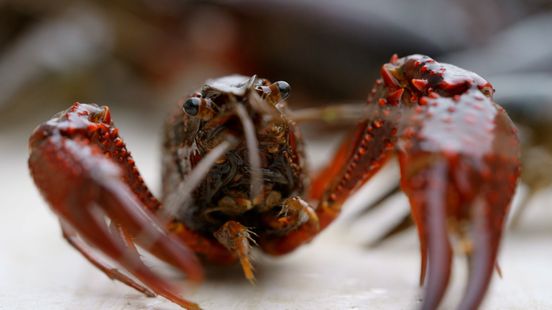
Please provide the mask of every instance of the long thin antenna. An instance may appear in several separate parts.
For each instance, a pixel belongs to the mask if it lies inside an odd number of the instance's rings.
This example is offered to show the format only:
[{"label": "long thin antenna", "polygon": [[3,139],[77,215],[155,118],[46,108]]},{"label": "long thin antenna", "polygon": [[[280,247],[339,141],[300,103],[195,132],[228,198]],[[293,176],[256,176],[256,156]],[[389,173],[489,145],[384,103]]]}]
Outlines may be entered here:
[{"label": "long thin antenna", "polygon": [[179,184],[177,190],[167,197],[164,208],[162,209],[163,217],[170,218],[176,217],[180,207],[190,202],[192,198],[191,194],[204,179],[210,170],[215,164],[217,160],[238,143],[237,139],[229,135],[225,140],[211,150],[191,171]]},{"label": "long thin antenna", "polygon": [[261,194],[263,186],[261,168],[261,159],[259,153],[258,142],[253,123],[247,112],[242,104],[236,104],[236,113],[242,123],[245,135],[248,152],[248,157],[251,171],[250,184],[250,197],[253,201]]}]

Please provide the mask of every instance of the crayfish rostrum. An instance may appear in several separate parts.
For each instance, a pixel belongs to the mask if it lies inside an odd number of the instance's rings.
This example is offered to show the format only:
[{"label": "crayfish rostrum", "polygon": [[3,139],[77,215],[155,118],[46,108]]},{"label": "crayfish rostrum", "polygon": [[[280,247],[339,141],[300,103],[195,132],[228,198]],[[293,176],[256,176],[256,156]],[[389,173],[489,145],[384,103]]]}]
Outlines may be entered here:
[{"label": "crayfish rostrum", "polygon": [[[516,130],[505,111],[492,100],[492,85],[474,73],[446,64],[440,64],[427,56],[413,55],[399,59],[395,56],[381,68],[381,74],[368,97],[369,112],[357,126],[355,133],[344,140],[328,166],[315,176],[309,186],[301,135],[286,104],[290,86],[285,82],[271,82],[255,77],[231,76],[208,81],[200,90],[180,102],[178,111],[170,117],[165,128],[162,202],[153,196],[144,183],[131,156],[112,121],[109,107],[77,103],[39,126],[31,136],[29,166],[35,182],[59,219],[66,240],[103,272],[149,296],[161,295],[186,308],[197,308],[196,304],[182,298],[173,284],[150,269],[141,261],[135,244],[183,271],[192,282],[203,278],[200,259],[223,264],[239,261],[248,280],[255,280],[249,252],[256,246],[272,256],[284,254],[309,241],[332,222],[349,196],[370,179],[393,153],[398,155],[401,169],[401,185],[409,199],[420,238],[422,262],[421,282],[426,284],[422,309],[432,309],[438,306],[448,285],[452,256],[449,234],[458,237],[462,242],[470,263],[468,284],[459,309],[474,309],[482,302],[494,269],[503,226],[519,174],[519,145]],[[135,278],[130,277],[95,258],[95,251],[101,252]]]}]

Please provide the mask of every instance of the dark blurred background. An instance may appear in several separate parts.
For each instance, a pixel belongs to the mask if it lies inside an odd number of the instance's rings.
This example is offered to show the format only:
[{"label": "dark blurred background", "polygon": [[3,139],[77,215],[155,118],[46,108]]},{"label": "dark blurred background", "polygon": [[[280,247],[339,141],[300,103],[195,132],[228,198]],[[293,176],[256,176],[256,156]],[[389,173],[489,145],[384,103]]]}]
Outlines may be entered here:
[{"label": "dark blurred background", "polygon": [[[75,101],[95,102],[144,116],[146,121],[154,116],[162,117],[179,97],[187,94],[208,78],[230,73],[257,74],[273,80],[286,79],[293,87],[292,106],[313,105],[332,101],[363,100],[379,68],[394,52],[402,56],[413,53],[421,53],[471,69],[485,77],[498,79],[497,89],[517,75],[530,76],[549,86],[552,67],[552,2],[545,0],[419,0],[290,1],[278,0],[188,1],[166,0],[64,1],[7,0],[0,2],[0,130],[16,130],[24,120],[37,124]],[[524,90],[518,86],[511,93]]]}]

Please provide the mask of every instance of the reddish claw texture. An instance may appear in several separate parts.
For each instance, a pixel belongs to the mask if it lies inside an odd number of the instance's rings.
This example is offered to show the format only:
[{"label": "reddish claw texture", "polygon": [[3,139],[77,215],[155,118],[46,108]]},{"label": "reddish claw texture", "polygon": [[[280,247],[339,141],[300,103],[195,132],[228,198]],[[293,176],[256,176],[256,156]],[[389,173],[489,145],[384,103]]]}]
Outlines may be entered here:
[{"label": "reddish claw texture", "polygon": [[448,284],[451,270],[452,252],[449,233],[459,237],[469,261],[469,276],[465,294],[460,304],[459,309],[475,309],[480,305],[489,284],[495,265],[504,222],[514,192],[520,169],[519,156],[520,150],[516,129],[504,110],[492,100],[493,89],[490,83],[473,73],[448,64],[441,64],[426,56],[414,55],[399,59],[394,58],[381,69],[382,79],[377,81],[368,99],[370,105],[377,104],[382,107],[359,126],[353,142],[345,141],[333,163],[314,182],[313,197],[321,200],[317,211],[322,228],[326,226],[336,217],[346,198],[374,175],[393,152],[398,154],[401,170],[401,184],[410,201],[413,218],[417,225],[420,239],[422,262],[421,280],[426,288],[421,309],[435,309],[440,303]]},{"label": "reddish claw texture", "polygon": [[[192,309],[199,307],[179,296],[176,286],[159,276],[143,263],[130,241],[108,227],[107,218],[113,224],[119,227],[124,234],[130,234],[137,243],[147,250],[173,264],[187,274],[192,281],[200,281],[202,277],[202,269],[193,252],[180,241],[169,235],[151,212],[159,206],[159,202],[151,194],[143,182],[128,151],[111,121],[109,109],[92,105],[75,103],[71,108],[36,129],[30,140],[31,153],[29,163],[31,173],[37,185],[54,210],[60,217],[64,234],[75,247],[110,277],[125,283],[142,292],[152,291],[184,307]],[[144,288],[120,272],[106,267],[95,259],[78,240],[78,236],[129,272],[148,288]]]}]

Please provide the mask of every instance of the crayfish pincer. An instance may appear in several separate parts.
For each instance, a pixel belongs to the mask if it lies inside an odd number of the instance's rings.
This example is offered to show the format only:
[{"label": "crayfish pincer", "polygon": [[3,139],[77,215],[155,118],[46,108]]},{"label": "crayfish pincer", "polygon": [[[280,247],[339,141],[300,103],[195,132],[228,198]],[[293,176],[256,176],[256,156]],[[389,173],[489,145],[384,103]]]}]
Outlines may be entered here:
[{"label": "crayfish pincer", "polygon": [[[449,236],[459,237],[469,261],[469,278],[460,309],[476,309],[484,297],[494,269],[503,226],[519,174],[519,145],[516,130],[504,110],[492,100],[492,85],[474,73],[446,64],[440,64],[427,56],[413,55],[402,58],[394,57],[381,68],[381,78],[376,81],[367,101],[368,111],[353,135],[345,139],[328,166],[315,176],[310,187],[302,136],[286,103],[291,87],[283,81],[273,83],[257,77],[231,76],[210,80],[196,92],[181,101],[165,127],[162,200],[158,200],[146,186],[111,117],[110,109],[93,104],[76,103],[39,126],[31,136],[29,166],[36,185],[59,219],[65,239],[89,261],[111,278],[118,280],[149,296],[160,295],[186,308],[197,309],[197,305],[181,297],[175,285],[142,263],[136,245],[175,266],[195,282],[204,278],[200,261],[224,264],[239,262],[247,279],[254,282],[254,270],[250,257],[253,246],[270,255],[285,254],[308,242],[336,218],[348,197],[371,178],[393,154],[398,155],[401,169],[401,185],[408,197],[420,239],[422,259],[421,282],[425,287],[422,309],[433,309],[438,306],[448,285],[453,253]],[[95,258],[98,251],[120,267],[121,271]]]}]

